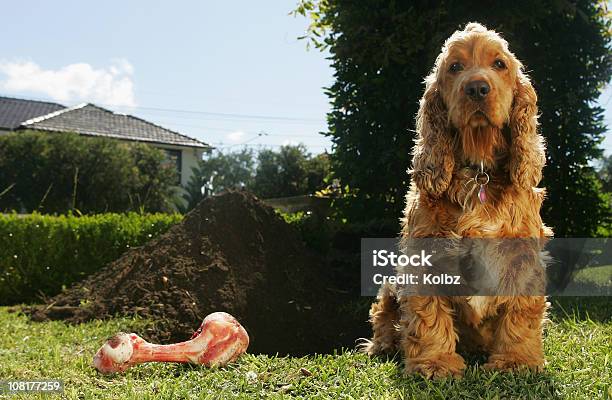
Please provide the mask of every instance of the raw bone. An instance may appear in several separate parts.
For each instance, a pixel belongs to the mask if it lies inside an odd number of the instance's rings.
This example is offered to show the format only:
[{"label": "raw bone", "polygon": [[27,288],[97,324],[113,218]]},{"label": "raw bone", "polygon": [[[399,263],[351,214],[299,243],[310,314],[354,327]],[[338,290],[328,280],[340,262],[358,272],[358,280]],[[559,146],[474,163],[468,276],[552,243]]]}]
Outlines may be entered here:
[{"label": "raw bone", "polygon": [[223,312],[216,312],[207,316],[189,341],[168,345],[151,344],[135,334],[120,333],[109,339],[98,351],[94,357],[93,364],[98,371],[105,374],[124,371],[133,365],[148,362],[172,362],[201,364],[207,366],[222,366],[234,361],[247,350],[249,339],[247,332],[233,316]]}]

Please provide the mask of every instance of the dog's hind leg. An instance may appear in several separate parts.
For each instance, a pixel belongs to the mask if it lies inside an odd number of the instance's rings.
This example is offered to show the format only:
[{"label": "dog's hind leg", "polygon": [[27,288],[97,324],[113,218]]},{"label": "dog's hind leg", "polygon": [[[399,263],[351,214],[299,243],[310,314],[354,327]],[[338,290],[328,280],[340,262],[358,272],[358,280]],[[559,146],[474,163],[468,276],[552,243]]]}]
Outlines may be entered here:
[{"label": "dog's hind leg", "polygon": [[396,294],[395,288],[385,283],[380,289],[377,297],[377,301],[372,304],[369,314],[370,316],[369,320],[372,326],[373,336],[371,340],[367,340],[362,343],[360,347],[362,351],[370,355],[385,354],[383,353],[392,354],[399,350],[399,346],[400,334],[398,330],[398,325],[400,316],[399,311],[399,305]]}]

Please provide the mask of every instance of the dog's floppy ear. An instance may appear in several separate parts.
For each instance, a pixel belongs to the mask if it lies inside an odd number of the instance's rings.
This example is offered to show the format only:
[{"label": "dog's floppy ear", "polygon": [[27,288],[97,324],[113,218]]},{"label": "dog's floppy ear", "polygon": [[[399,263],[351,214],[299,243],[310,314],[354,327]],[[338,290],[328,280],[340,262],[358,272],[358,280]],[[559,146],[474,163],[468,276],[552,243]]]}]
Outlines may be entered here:
[{"label": "dog's floppy ear", "polygon": [[453,139],[451,135],[447,108],[438,89],[434,73],[426,79],[426,90],[421,100],[416,122],[417,136],[413,150],[413,156],[411,173],[413,181],[420,190],[428,193],[435,197],[440,196],[448,187],[450,183],[454,166]]},{"label": "dog's floppy ear", "polygon": [[516,88],[509,122],[511,134],[511,139],[509,172],[512,183],[523,188],[531,188],[537,186],[542,178],[542,169],[546,161],[544,139],[537,133],[538,121],[537,95],[527,76],[519,68],[517,75]]}]

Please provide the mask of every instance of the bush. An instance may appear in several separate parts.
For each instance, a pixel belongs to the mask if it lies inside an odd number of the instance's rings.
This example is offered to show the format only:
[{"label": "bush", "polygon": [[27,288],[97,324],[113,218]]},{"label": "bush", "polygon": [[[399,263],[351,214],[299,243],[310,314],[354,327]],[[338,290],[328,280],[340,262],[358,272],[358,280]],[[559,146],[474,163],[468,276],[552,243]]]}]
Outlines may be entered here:
[{"label": "bush", "polygon": [[161,234],[174,224],[180,221],[182,217],[177,214],[102,214],[87,216],[47,216],[36,214],[23,216],[15,214],[4,215],[0,213],[0,304],[14,304],[22,302],[32,302],[42,296],[52,296],[71,284],[100,269],[106,264],[116,259],[125,251],[131,247],[138,246]]},{"label": "bush", "polygon": [[118,212],[133,211],[163,212],[172,210],[172,202],[174,195],[175,171],[166,161],[162,151],[146,144],[121,142],[115,139],[87,137],[71,133],[18,132],[0,136],[0,210],[12,210],[23,212],[65,213],[69,211],[84,213]]},{"label": "bush", "polygon": [[283,218],[285,222],[291,225],[297,229],[302,239],[309,248],[322,255],[327,255],[332,246],[333,235],[339,226],[335,221],[328,219],[323,219],[319,216],[309,211],[308,212],[300,211],[293,213],[285,213],[277,210],[277,213]]}]

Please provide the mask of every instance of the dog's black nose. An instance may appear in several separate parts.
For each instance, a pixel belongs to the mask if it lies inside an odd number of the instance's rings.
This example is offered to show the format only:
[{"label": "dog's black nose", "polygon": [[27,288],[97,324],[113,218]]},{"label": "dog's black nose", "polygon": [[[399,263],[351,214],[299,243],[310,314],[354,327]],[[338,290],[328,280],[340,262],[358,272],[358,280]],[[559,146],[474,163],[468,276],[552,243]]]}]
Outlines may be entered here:
[{"label": "dog's black nose", "polygon": [[490,87],[488,83],[482,80],[476,80],[470,82],[466,85],[464,90],[466,95],[472,99],[478,101],[484,99],[490,91]]}]

